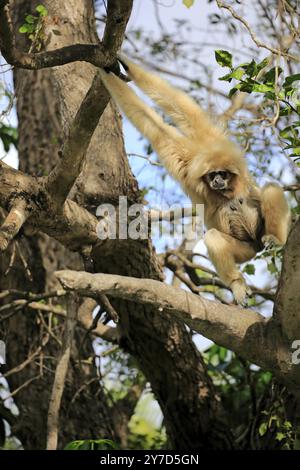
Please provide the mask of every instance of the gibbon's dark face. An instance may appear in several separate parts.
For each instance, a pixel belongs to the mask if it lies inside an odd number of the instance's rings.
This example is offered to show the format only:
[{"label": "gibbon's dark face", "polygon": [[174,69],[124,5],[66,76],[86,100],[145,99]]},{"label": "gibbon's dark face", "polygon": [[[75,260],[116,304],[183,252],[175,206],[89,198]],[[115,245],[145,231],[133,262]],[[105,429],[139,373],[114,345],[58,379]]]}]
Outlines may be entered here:
[{"label": "gibbon's dark face", "polygon": [[212,190],[223,191],[230,189],[229,185],[231,180],[231,176],[232,176],[230,172],[226,170],[216,170],[218,171],[214,171],[207,173],[204,177],[204,178],[206,182]]}]

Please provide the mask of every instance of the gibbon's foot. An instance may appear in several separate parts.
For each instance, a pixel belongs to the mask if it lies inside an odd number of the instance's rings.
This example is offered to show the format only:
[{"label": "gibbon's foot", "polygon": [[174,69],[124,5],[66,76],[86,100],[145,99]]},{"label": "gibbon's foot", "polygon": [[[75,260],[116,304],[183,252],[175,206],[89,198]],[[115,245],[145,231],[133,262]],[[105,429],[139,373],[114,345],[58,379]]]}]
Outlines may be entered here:
[{"label": "gibbon's foot", "polygon": [[264,246],[265,249],[271,249],[282,244],[280,242],[274,235],[264,235],[262,238],[262,242]]},{"label": "gibbon's foot", "polygon": [[252,295],[252,291],[251,290],[245,283],[244,279],[237,279],[231,283],[230,287],[232,291],[235,300],[239,305],[246,306],[247,304],[246,297]]}]

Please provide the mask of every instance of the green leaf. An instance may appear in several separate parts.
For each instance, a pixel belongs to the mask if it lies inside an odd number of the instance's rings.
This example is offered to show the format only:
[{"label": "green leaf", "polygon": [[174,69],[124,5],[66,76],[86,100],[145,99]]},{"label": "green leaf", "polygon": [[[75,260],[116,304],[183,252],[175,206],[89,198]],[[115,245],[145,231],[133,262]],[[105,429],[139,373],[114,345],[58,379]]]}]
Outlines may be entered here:
[{"label": "green leaf", "polygon": [[44,5],[41,4],[36,7],[36,11],[41,15],[39,16],[46,17],[48,15],[48,11]]},{"label": "green leaf", "polygon": [[269,61],[269,58],[267,58],[263,59],[259,64],[256,64],[256,73],[258,73],[264,68],[268,65]]},{"label": "green leaf", "polygon": [[117,448],[116,444],[112,441],[108,439],[100,439],[96,440],[81,440],[73,441],[68,444],[67,445],[64,450],[100,450],[115,449]]},{"label": "green leaf", "polygon": [[222,50],[216,50],[215,52],[215,56],[217,63],[223,67],[227,67],[232,68],[232,56],[228,51]]},{"label": "green leaf", "polygon": [[240,88],[241,88],[242,84],[238,84],[235,86],[230,90],[228,95],[230,99]]},{"label": "green leaf", "polygon": [[231,82],[232,80],[232,75],[233,74],[229,73],[223,76],[218,78],[218,80],[222,81],[226,81]]},{"label": "green leaf", "polygon": [[218,79],[222,81],[228,81],[229,83],[232,79],[241,80],[245,72],[242,68],[237,68],[232,72],[223,76]]},{"label": "green leaf", "polygon": [[3,145],[5,152],[9,151],[11,145],[14,145],[16,149],[17,148],[18,140],[18,133],[16,128],[11,127],[7,126],[2,123],[0,123],[0,140],[2,140]]},{"label": "green leaf", "polygon": [[243,76],[245,72],[242,68],[238,68],[234,70],[231,74],[232,78],[239,80],[241,80],[241,79]]},{"label": "green leaf", "polygon": [[262,372],[261,376],[261,380],[265,385],[269,384],[272,378],[272,374],[268,371],[266,372]]},{"label": "green leaf", "polygon": [[254,275],[255,273],[255,265],[250,263],[246,265],[243,270],[246,274],[250,275]]},{"label": "green leaf", "polygon": [[[273,67],[266,73],[263,79],[263,82],[266,84],[275,84],[276,75],[278,78],[283,71],[284,70],[280,67]],[[277,68],[277,72],[276,70]]]},{"label": "green leaf", "polygon": [[257,74],[257,65],[255,61],[253,59],[250,63],[242,65],[241,66],[245,71],[247,75],[251,78],[255,75]]},{"label": "green leaf", "polygon": [[37,21],[37,17],[36,17],[32,15],[26,15],[25,19],[26,23],[33,24]]},{"label": "green leaf", "polygon": [[285,439],[285,434],[281,433],[283,432],[278,432],[276,435],[275,439],[279,441],[283,441],[281,440]]},{"label": "green leaf", "polygon": [[272,274],[275,274],[277,271],[276,265],[272,262],[270,262],[267,266],[268,271]]},{"label": "green leaf", "polygon": [[271,86],[265,84],[261,84],[257,83],[253,85],[252,91],[254,92],[265,93],[270,91],[274,91],[274,88]]},{"label": "green leaf", "polygon": [[23,34],[28,32],[28,26],[30,25],[24,24],[19,28],[19,32]]},{"label": "green leaf", "polygon": [[290,86],[294,81],[296,81],[300,80],[300,73],[296,74],[294,74],[286,77],[285,80],[284,84],[283,82],[283,87],[285,88]]},{"label": "green leaf", "polygon": [[220,360],[223,361],[225,360],[228,352],[226,348],[222,347],[221,346],[219,353]]},{"label": "green leaf", "polygon": [[84,441],[76,440],[78,441],[73,441],[67,444],[65,448],[65,450],[78,450]]},{"label": "green leaf", "polygon": [[194,4],[194,0],[183,0],[183,4],[188,8],[189,8]]},{"label": "green leaf", "polygon": [[265,435],[267,431],[267,422],[263,422],[259,427],[259,434],[261,437]]},{"label": "green leaf", "polygon": [[289,107],[283,107],[285,108],[281,108],[279,115],[282,116],[286,116],[290,114],[291,112],[291,108]]},{"label": "green leaf", "polygon": [[281,130],[279,134],[281,138],[285,138],[289,137],[291,133],[294,129],[295,128],[291,125],[289,126],[288,126]]}]

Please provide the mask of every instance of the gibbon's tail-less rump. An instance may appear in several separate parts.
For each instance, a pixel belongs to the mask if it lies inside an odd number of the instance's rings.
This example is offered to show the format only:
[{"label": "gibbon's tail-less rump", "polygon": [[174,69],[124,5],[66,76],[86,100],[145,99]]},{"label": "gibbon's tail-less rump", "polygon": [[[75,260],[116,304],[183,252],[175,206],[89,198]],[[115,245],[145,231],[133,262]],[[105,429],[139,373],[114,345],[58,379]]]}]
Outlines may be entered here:
[{"label": "gibbon's tail-less rump", "polygon": [[270,184],[261,189],[256,185],[249,173],[243,153],[239,147],[229,139],[221,129],[214,125],[208,116],[192,98],[182,91],[172,86],[162,78],[145,70],[120,54],[119,59],[129,76],[139,88],[153,100],[173,122],[174,126],[167,124],[157,112],[142,101],[128,85],[112,72],[100,69],[101,77],[106,88],[124,113],[135,126],[150,142],[168,171],[181,185],[183,189],[190,197],[193,203],[205,203],[205,222],[208,229],[204,239],[210,257],[215,266],[220,277],[232,289],[236,302],[243,303],[248,289],[242,275],[235,265],[249,260],[266,244],[285,244],[289,226],[289,210],[282,190],[277,184]]}]

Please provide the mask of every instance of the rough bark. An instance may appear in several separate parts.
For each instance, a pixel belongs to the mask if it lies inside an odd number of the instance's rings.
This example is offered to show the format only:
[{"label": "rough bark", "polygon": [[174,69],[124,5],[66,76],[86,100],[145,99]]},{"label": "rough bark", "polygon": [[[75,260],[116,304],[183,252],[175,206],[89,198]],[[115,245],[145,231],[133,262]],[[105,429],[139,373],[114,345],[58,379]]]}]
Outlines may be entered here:
[{"label": "rough bark", "polygon": [[[47,175],[58,160],[58,153],[63,141],[59,96],[56,92],[53,74],[49,71],[20,71],[15,69],[15,79],[19,125],[19,148],[20,168],[27,173],[37,176]],[[80,369],[75,362],[78,358],[77,348],[74,344],[72,355],[73,360],[68,375],[60,416],[60,448],[72,439],[96,437],[113,437],[110,419],[101,388],[96,382],[81,388],[85,383],[98,376],[93,366]],[[8,276],[4,276],[9,260],[12,248],[1,259],[1,289],[10,288],[39,292],[51,291],[58,286],[53,274],[58,267],[71,266],[75,269],[82,268],[83,264],[79,255],[70,251],[54,240],[43,234],[24,236],[24,231],[19,239],[33,279],[27,279],[23,264],[18,259]],[[13,426],[13,432],[18,436],[26,449],[45,449],[47,415],[56,362],[60,348],[52,339],[44,349],[40,359],[47,368],[43,369],[42,377],[35,380],[14,397],[20,412],[20,418]],[[8,334],[7,343],[8,368],[13,368],[24,361],[30,353],[36,349],[40,341],[41,329],[34,311],[26,309],[13,317],[7,327]],[[30,378],[39,376],[40,363],[29,364],[21,373],[11,375],[8,379],[11,391],[15,390]],[[39,2],[17,1],[12,7],[15,32],[23,21],[24,15],[30,12]],[[85,13],[85,28],[78,28],[89,42],[93,25],[91,21],[93,11],[91,2]],[[88,357],[92,351],[91,342],[87,341],[81,353],[82,357]],[[28,48],[23,35],[17,35],[17,43],[19,48]],[[80,345],[85,334],[79,330],[76,334],[76,343]],[[70,408],[69,404],[77,394],[77,398]],[[45,355],[53,359],[42,359]],[[79,395],[76,393],[83,388]]]}]

